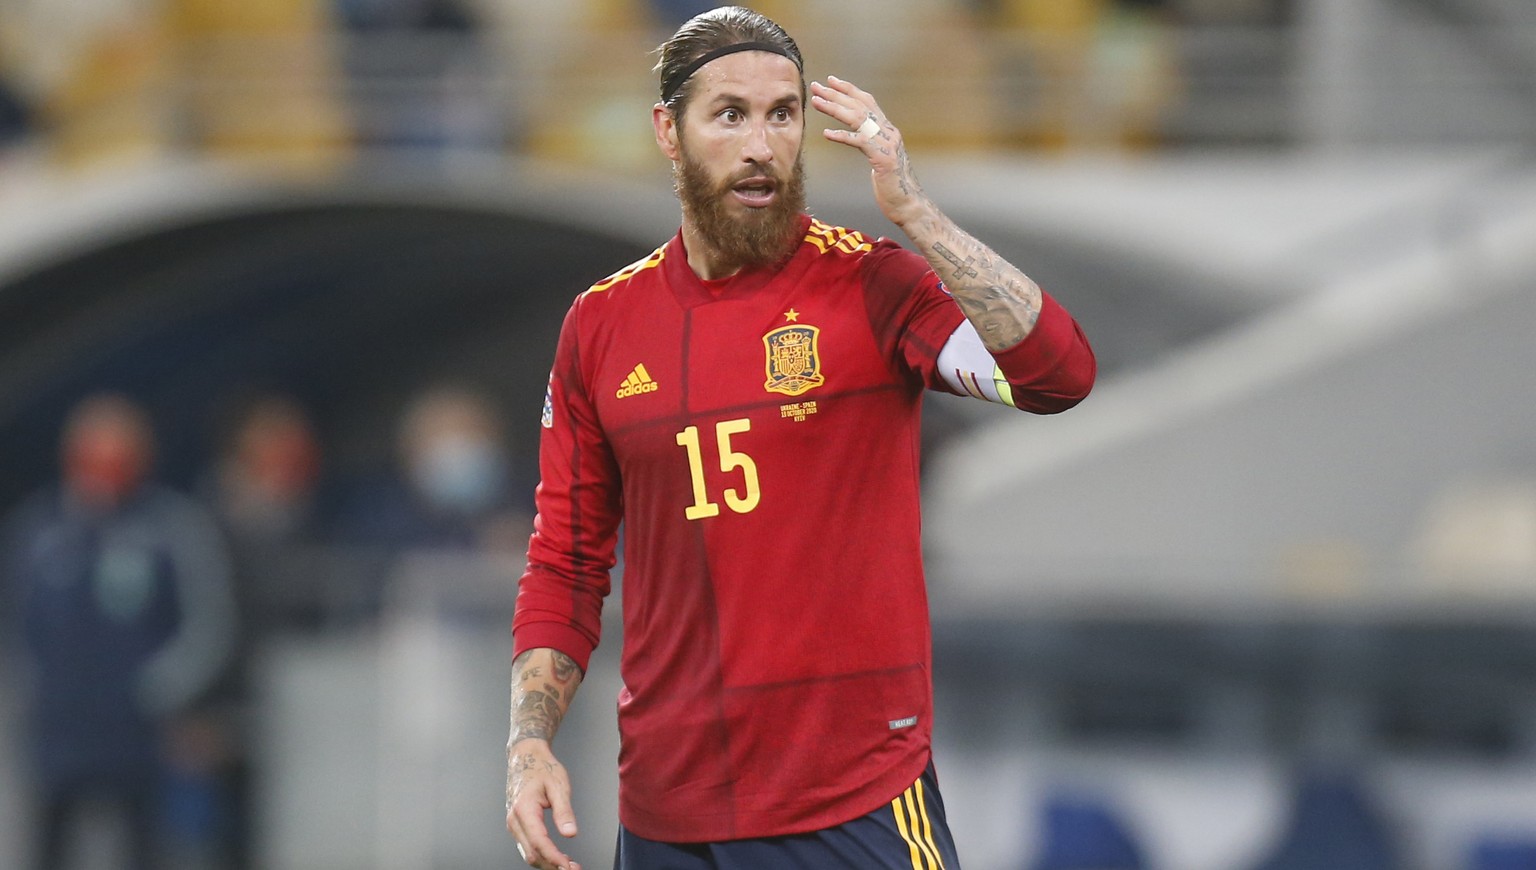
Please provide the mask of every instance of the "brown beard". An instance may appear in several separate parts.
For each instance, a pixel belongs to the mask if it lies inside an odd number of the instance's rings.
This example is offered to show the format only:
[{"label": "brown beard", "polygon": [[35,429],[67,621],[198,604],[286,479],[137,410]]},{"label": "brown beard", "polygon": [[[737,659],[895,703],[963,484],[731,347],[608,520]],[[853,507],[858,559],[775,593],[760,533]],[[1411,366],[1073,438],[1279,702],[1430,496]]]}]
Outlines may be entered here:
[{"label": "brown beard", "polygon": [[[713,182],[705,167],[690,159],[685,150],[674,170],[675,189],[685,214],[708,246],[724,261],[741,267],[771,265],[791,256],[798,243],[798,220],[805,207],[805,174],[802,155],[798,155],[789,179],[785,179],[760,166],[718,183]],[[732,215],[725,203],[734,185],[745,178],[758,175],[773,176],[778,183],[777,196],[769,206],[752,210],[745,216]]]}]

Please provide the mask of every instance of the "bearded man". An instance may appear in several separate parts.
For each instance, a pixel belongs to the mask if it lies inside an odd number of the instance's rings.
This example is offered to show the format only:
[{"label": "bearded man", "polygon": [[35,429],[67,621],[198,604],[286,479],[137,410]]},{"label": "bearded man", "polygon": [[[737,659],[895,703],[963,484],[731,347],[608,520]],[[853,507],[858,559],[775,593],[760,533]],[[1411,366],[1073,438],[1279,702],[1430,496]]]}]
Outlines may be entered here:
[{"label": "bearded man", "polygon": [[[547,817],[565,838],[576,835],[569,780],[550,746],[595,647],[621,520],[625,528],[618,868],[959,868],[931,761],[931,634],[920,549],[918,444],[921,400],[926,388],[963,394],[1040,414],[1064,411],[1086,396],[1096,375],[1093,354],[1074,320],[1030,279],[948,219],[918,185],[898,132],[869,93],[833,76],[806,87],[800,50],[778,24],[746,8],[722,7],[688,20],[659,50],[660,101],[652,108],[656,141],[674,166],[683,224],[674,239],[578,296],[562,327],[544,410],[538,514],[515,611],[507,824],[526,862],[539,868],[578,868],[549,835]],[[908,236],[912,249],[815,220],[804,212],[803,142],[808,108],[837,122],[823,136],[866,157],[880,210]]]}]

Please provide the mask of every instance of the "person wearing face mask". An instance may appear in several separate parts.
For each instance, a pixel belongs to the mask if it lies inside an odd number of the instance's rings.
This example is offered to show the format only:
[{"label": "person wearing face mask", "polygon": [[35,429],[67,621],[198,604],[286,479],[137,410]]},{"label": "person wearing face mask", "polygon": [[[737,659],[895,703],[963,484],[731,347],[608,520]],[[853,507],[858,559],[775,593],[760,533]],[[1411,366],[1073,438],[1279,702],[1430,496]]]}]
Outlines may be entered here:
[{"label": "person wearing face mask", "polygon": [[482,404],[469,394],[437,394],[426,398],[412,409],[407,426],[404,449],[411,486],[426,508],[440,515],[469,520],[486,515],[501,506],[506,493],[509,464],[500,439],[499,427]]},{"label": "person wearing face mask", "polygon": [[31,757],[38,821],[33,865],[42,870],[65,867],[87,804],[105,804],[118,817],[132,870],[163,866],[168,851],[160,816],[163,783],[175,779],[189,754],[183,718],[217,677],[229,654],[236,621],[230,586],[230,564],[222,538],[210,514],[192,499],[149,480],[155,441],[143,408],[119,395],[95,395],[77,404],[65,423],[61,447],[62,481],[27,500],[8,520],[4,542],[5,577],[19,606],[25,657]]},{"label": "person wearing face mask", "polygon": [[490,401],[477,391],[457,386],[436,386],[419,393],[406,405],[396,437],[396,472],[358,487],[339,518],[340,536],[345,542],[397,552],[412,550],[517,552],[526,542],[530,522],[516,495],[515,471],[502,422]]}]

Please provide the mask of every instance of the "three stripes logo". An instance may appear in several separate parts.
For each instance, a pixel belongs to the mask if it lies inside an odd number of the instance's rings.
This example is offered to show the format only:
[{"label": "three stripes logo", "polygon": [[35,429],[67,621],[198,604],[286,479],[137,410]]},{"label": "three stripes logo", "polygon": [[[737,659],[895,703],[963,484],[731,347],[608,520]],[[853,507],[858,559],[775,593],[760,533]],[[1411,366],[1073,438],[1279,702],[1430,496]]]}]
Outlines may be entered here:
[{"label": "three stripes logo", "polygon": [[655,392],[660,386],[651,378],[643,363],[637,365],[625,379],[616,392],[616,398],[621,399],[646,393]]},{"label": "three stripes logo", "polygon": [[942,852],[934,836],[934,827],[929,816],[923,780],[919,779],[891,803],[897,829],[908,847],[912,870],[946,870]]}]

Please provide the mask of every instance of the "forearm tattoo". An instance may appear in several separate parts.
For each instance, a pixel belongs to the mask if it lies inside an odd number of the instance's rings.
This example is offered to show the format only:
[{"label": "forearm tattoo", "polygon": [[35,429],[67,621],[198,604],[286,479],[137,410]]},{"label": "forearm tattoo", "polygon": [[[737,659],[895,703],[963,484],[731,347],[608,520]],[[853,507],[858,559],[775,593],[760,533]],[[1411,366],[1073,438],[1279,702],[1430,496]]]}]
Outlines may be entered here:
[{"label": "forearm tattoo", "polygon": [[[1003,351],[1019,343],[1034,329],[1042,307],[1042,291],[1031,279],[945,216],[923,192],[915,176],[906,148],[883,127],[872,143],[879,154],[896,157],[895,182],[903,195],[911,198],[914,206],[908,214],[891,217],[901,226],[940,277],[989,350]],[[867,119],[876,120],[871,112]]]},{"label": "forearm tattoo", "polygon": [[574,660],[564,653],[548,649],[549,667],[532,663],[539,650],[528,650],[514,659],[509,747],[521,740],[531,738],[551,740],[556,732],[582,677],[580,669]]},{"label": "forearm tattoo", "polygon": [[923,222],[917,233],[910,233],[990,351],[1001,351],[1016,345],[1028,335],[1038,320],[1042,303],[1041,289],[1019,270],[962,230],[946,217],[939,215]]}]

